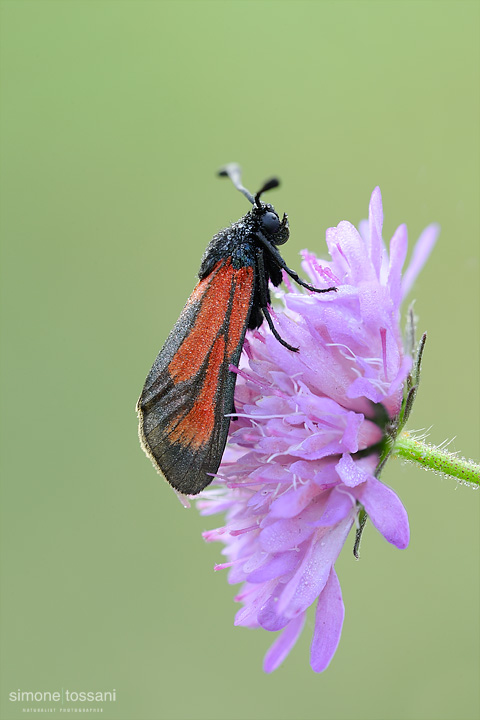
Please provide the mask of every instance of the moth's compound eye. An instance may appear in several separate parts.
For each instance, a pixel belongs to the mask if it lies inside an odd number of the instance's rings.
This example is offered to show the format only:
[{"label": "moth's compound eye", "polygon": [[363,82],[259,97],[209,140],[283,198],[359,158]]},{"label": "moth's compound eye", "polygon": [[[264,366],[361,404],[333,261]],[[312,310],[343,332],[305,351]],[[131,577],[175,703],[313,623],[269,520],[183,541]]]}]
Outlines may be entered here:
[{"label": "moth's compound eye", "polygon": [[277,232],[280,228],[281,223],[279,217],[274,212],[266,211],[261,217],[261,222],[263,227],[269,234],[273,234]]}]

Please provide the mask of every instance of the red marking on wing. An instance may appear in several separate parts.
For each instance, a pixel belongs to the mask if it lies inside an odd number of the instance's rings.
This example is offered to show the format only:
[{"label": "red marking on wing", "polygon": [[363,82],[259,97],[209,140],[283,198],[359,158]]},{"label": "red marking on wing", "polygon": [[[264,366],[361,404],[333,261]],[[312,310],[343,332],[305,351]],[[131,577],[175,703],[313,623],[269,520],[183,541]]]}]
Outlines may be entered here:
[{"label": "red marking on wing", "polygon": [[[225,386],[225,379],[221,377],[221,373],[228,373],[228,366],[234,358],[244,333],[252,298],[254,275],[254,267],[248,266],[234,269],[228,259],[225,265],[221,267],[206,289],[201,291],[200,287],[208,278],[198,284],[191,297],[199,300],[200,306],[193,328],[179,348],[168,366],[168,370],[175,384],[182,381],[193,378],[199,373],[198,383],[199,389],[192,408],[181,420],[174,419],[165,430],[170,442],[178,442],[194,449],[206,444],[212,435],[217,415],[217,404],[224,405],[225,397],[218,389]],[[207,367],[203,366],[208,356]]]},{"label": "red marking on wing", "polygon": [[250,307],[252,285],[254,277],[254,272],[253,268],[247,266],[235,271],[235,287],[229,323],[227,338],[227,355],[231,356],[237,347],[240,340],[245,329],[245,320]]},{"label": "red marking on wing", "polygon": [[168,371],[175,384],[191,378],[199,371],[225,320],[225,315],[228,309],[230,296],[234,292],[232,313],[227,333],[228,353],[238,344],[250,304],[251,294],[254,272],[252,267],[244,267],[234,270],[229,259],[224,266],[219,269],[212,279],[211,274],[199,283],[190,297],[188,303],[199,302],[200,306],[194,325],[168,365]]},{"label": "red marking on wing", "polygon": [[197,449],[207,442],[213,431],[215,420],[215,397],[218,384],[218,380],[224,357],[225,349],[225,339],[221,334],[217,339],[211,351],[203,384],[200,392],[191,410],[169,434],[169,441],[184,444]]}]

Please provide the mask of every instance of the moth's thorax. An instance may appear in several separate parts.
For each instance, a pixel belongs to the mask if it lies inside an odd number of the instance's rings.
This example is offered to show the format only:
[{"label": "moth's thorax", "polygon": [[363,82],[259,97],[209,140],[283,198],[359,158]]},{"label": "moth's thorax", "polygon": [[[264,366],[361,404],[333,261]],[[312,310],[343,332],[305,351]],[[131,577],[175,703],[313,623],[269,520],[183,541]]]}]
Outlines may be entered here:
[{"label": "moth's thorax", "polygon": [[261,202],[260,207],[256,206],[240,219],[228,227],[221,230],[211,240],[203,256],[198,278],[202,279],[210,273],[217,262],[223,258],[231,258],[232,265],[236,268],[255,264],[256,247],[262,246],[257,234],[261,233],[274,244],[284,243],[288,236],[288,221],[285,216],[277,239],[275,235],[269,237],[264,225],[262,225],[262,218],[267,213],[273,214],[278,217],[272,205]]}]

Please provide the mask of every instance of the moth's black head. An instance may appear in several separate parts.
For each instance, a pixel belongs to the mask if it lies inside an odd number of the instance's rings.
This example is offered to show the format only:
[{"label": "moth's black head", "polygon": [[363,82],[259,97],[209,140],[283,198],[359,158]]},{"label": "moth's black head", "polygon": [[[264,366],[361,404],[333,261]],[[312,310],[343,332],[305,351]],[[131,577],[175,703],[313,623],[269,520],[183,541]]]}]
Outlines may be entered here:
[{"label": "moth's black head", "polygon": [[246,196],[253,206],[251,213],[247,215],[252,217],[254,224],[254,232],[260,233],[270,242],[275,245],[280,245],[286,242],[289,237],[289,226],[286,214],[283,215],[283,219],[281,220],[272,205],[261,202],[260,198],[263,193],[271,189],[278,187],[280,183],[277,178],[272,178],[264,183],[264,184],[254,197],[241,183],[240,167],[234,163],[230,163],[218,172],[220,176],[228,176],[232,181],[235,187]]},{"label": "moth's black head", "polygon": [[260,201],[253,206],[252,214],[256,220],[257,228],[273,245],[282,245],[289,239],[289,228],[288,217],[284,213],[282,221],[271,204],[261,203]]}]

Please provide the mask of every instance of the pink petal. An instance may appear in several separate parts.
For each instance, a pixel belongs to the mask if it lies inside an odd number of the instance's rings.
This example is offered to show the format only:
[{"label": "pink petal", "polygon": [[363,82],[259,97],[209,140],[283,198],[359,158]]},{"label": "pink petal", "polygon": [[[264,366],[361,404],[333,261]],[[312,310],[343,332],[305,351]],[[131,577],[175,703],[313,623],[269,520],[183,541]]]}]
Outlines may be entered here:
[{"label": "pink petal", "polygon": [[327,668],[336,650],[340,640],[345,611],[339,581],[334,569],[332,568],[327,582],[318,600],[315,619],[315,627],[311,647],[311,667],[316,672],[322,672]]},{"label": "pink petal", "polygon": [[364,422],[364,417],[362,414],[350,411],[346,416],[346,424],[342,439],[342,444],[347,451],[352,452],[356,452],[358,449],[358,436]]},{"label": "pink petal", "polygon": [[350,284],[356,284],[365,280],[374,280],[374,269],[365,255],[365,248],[363,240],[355,227],[349,221],[341,221],[336,228],[336,242],[339,251],[348,264],[349,270],[348,275]]},{"label": "pink petal", "polygon": [[362,377],[357,377],[351,384],[346,392],[346,396],[352,399],[360,397],[365,397],[373,402],[377,403],[382,401],[384,397],[384,393],[378,387],[374,386],[369,379]]},{"label": "pink petal", "polygon": [[398,308],[400,305],[402,297],[401,282],[402,284],[402,269],[406,256],[408,244],[408,237],[406,225],[403,224],[398,227],[393,236],[390,243],[390,265],[387,283],[394,306]]},{"label": "pink petal", "polygon": [[372,476],[361,468],[358,462],[355,462],[352,458],[350,454],[343,454],[337,465],[337,471],[343,483],[348,487],[352,488],[367,481]]},{"label": "pink petal", "polygon": [[333,454],[337,454],[345,449],[342,445],[340,436],[335,440],[325,443],[326,432],[313,434],[308,437],[296,448],[291,448],[289,452],[293,457],[301,457],[310,460],[318,460]]},{"label": "pink petal", "polygon": [[345,519],[349,513],[353,513],[355,505],[355,498],[344,488],[334,488],[330,493],[324,512],[318,520],[312,523],[312,527],[322,527],[335,525]]},{"label": "pink petal", "polygon": [[313,498],[321,492],[320,488],[311,482],[297,489],[286,492],[271,503],[269,512],[272,517],[279,518],[290,518],[299,514],[310,502]]},{"label": "pink petal", "polygon": [[295,616],[310,606],[323,589],[328,577],[330,569],[336,560],[340,551],[351,528],[352,520],[347,519],[325,532],[317,531],[317,535],[306,554],[303,562],[290,582],[286,584],[279,601],[277,612],[290,618]]},{"label": "pink petal", "polygon": [[285,659],[295,644],[303,628],[307,614],[304,613],[298,616],[289,623],[267,652],[264,659],[263,669],[267,673],[274,672]]},{"label": "pink petal", "polygon": [[235,614],[234,626],[259,627],[258,615],[262,607],[268,600],[275,586],[274,581],[263,585],[253,585],[245,584],[242,589],[241,593],[235,597],[235,601],[245,603],[245,605]]},{"label": "pink petal", "polygon": [[380,270],[382,263],[382,256],[384,251],[382,238],[383,216],[383,209],[381,192],[379,187],[377,186],[372,193],[369,205],[369,229],[370,259],[375,269],[378,278],[380,275]]},{"label": "pink petal", "polygon": [[389,289],[381,285],[376,281],[364,282],[358,289],[358,296],[360,304],[362,320],[365,325],[365,329],[371,329],[373,332],[383,324],[385,324],[386,316],[391,310],[392,304]]},{"label": "pink petal", "polygon": [[293,551],[286,552],[271,556],[267,562],[247,575],[247,581],[251,583],[262,583],[275,578],[279,578],[289,573],[293,572],[296,566],[301,561],[301,554]]},{"label": "pink petal", "polygon": [[[257,616],[257,623],[263,628],[269,631],[277,631],[286,627],[290,622],[292,618],[288,618],[278,610],[279,598],[285,586],[282,582],[277,582],[275,586],[271,587],[269,594],[259,609]],[[263,587],[260,585],[254,587]]]},{"label": "pink petal", "polygon": [[289,519],[281,519],[262,529],[259,537],[261,548],[266,551],[272,553],[276,553],[290,550],[296,547],[310,536],[313,532],[312,528],[308,523],[311,518],[306,518],[302,515],[301,517]]},{"label": "pink petal", "polygon": [[404,275],[402,283],[402,296],[404,299],[411,289],[417,277],[430,254],[437,240],[440,230],[440,226],[436,224],[431,224],[422,232],[416,244],[408,267]]},{"label": "pink petal", "polygon": [[386,540],[400,549],[407,548],[409,541],[409,526],[407,513],[397,495],[388,487],[372,476],[367,482],[359,486],[353,491],[358,499],[362,502],[373,524]]}]

